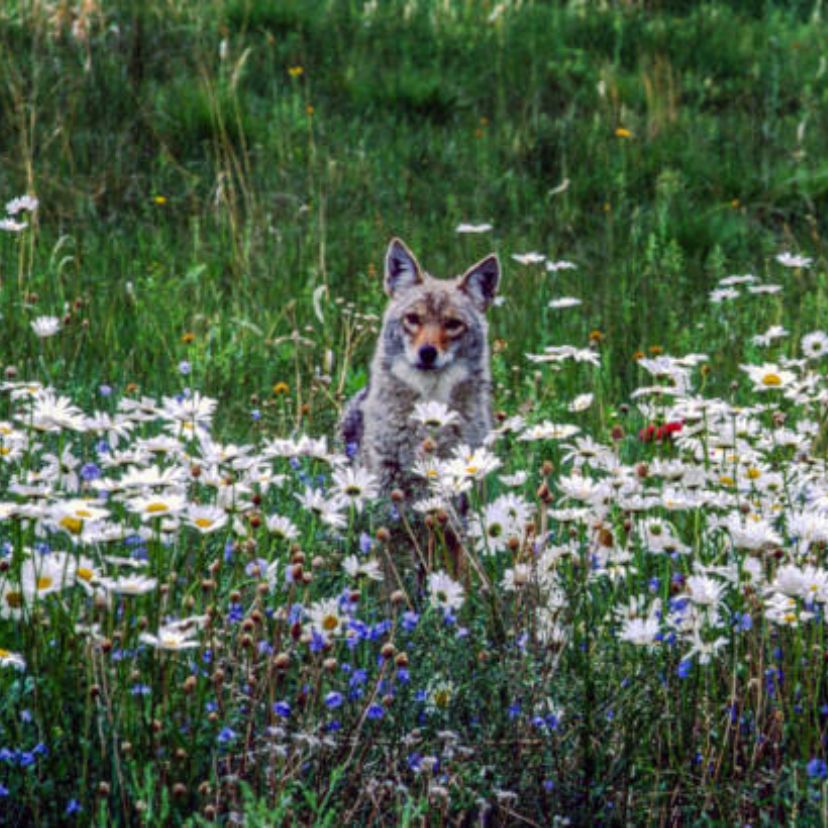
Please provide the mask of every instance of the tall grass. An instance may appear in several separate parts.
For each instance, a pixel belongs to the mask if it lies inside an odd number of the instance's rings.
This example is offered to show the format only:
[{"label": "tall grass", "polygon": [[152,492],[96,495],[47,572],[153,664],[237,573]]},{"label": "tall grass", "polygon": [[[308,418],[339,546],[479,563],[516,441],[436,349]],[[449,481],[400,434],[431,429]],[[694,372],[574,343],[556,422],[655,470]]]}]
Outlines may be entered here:
[{"label": "tall grass", "polygon": [[[637,824],[826,821],[824,601],[795,593],[795,621],[767,617],[784,566],[822,568],[826,542],[789,532],[790,520],[819,503],[825,459],[824,371],[816,360],[785,367],[785,357],[801,357],[801,335],[825,325],[826,71],[820,2],[593,3],[285,0],[58,2],[11,1],[0,8],[0,194],[36,193],[41,203],[20,233],[0,232],[0,365],[8,381],[39,380],[67,393],[84,412],[122,413],[145,395],[178,397],[133,416],[120,447],[147,449],[132,466],[162,468],[174,482],[133,484],[160,497],[221,506],[230,522],[211,536],[191,522],[147,518],[117,486],[105,504],[117,533],[84,541],[75,497],[95,494],[97,481],[124,478],[103,425],[50,429],[36,413],[50,395],[9,384],[0,400],[0,596],[26,594],[26,611],[0,600],[0,660],[20,652],[27,669],[0,668],[0,812],[9,824],[127,824],[423,822],[472,820]],[[581,465],[591,486],[621,479],[650,502],[645,512],[619,492],[572,519],[571,479],[590,449],[503,434],[495,448],[507,471],[528,474],[518,491],[534,511],[506,550],[468,542],[466,569],[450,573],[467,590],[463,607],[446,614],[427,577],[451,566],[443,529],[448,511],[395,523],[382,503],[341,511],[347,525],[338,533],[294,497],[312,483],[331,493],[338,459],[298,435],[330,435],[344,399],[363,384],[382,306],[382,256],[391,235],[401,235],[435,275],[454,275],[494,248],[504,261],[503,304],[491,310],[496,410],[535,423],[572,421],[602,446],[603,465]],[[669,381],[650,375],[641,357],[704,351],[692,381],[699,400],[629,399],[635,388]],[[681,613],[699,573],[725,586],[704,643],[727,639],[709,661],[688,653]],[[772,359],[803,383],[797,395],[751,385],[738,366]],[[306,613],[335,599],[350,636],[319,643]],[[749,272],[781,292],[710,301],[722,278]],[[218,401],[209,439],[174,412],[198,391]],[[646,427],[691,420],[701,397],[710,401],[698,438],[651,440]],[[727,518],[771,523],[781,539],[755,549],[739,546]],[[188,616],[191,649],[171,653],[144,637]],[[383,572],[382,583],[343,574],[342,561],[359,550]],[[596,362],[544,364],[526,357],[566,343]],[[548,583],[535,571],[521,589],[507,573],[555,549]],[[472,522],[507,488],[492,476],[469,497]],[[147,594],[126,596],[110,585],[136,568],[158,581]],[[26,568],[63,559],[62,587],[51,594]],[[639,646],[620,636],[627,619],[658,623],[658,637]],[[553,270],[511,259],[531,249],[578,266]],[[687,550],[653,555],[658,520]],[[290,541],[266,529],[274,513],[294,519],[299,533]],[[62,320],[58,335],[38,339],[29,323],[50,314]],[[774,257],[784,249],[808,255],[812,266],[785,267]],[[685,507],[675,507],[677,461],[688,476]],[[768,348],[753,338],[775,324],[789,334]],[[460,222],[490,222],[490,234],[457,234]],[[753,473],[783,480],[782,490],[761,488]],[[569,407],[585,391],[595,400],[583,413]],[[576,308],[549,307],[563,295],[582,299]],[[694,474],[710,494],[696,505]]]},{"label": "tall grass", "polygon": [[[73,381],[90,387],[101,377],[164,389],[183,354],[176,341],[188,329],[210,342],[206,389],[236,403],[293,373],[293,352],[267,343],[315,323],[310,296],[319,285],[366,311],[382,307],[377,273],[388,236],[402,234],[438,276],[454,273],[493,247],[504,256],[532,248],[579,263],[572,278],[537,278],[530,292],[519,269],[508,268],[503,290],[510,299],[493,324],[511,368],[527,350],[601,331],[612,355],[614,392],[627,390],[635,375],[630,355],[646,346],[688,342],[687,319],[713,325],[705,294],[727,267],[765,274],[771,252],[801,245],[821,256],[826,175],[821,152],[826,136],[819,6],[793,4],[756,14],[742,4],[717,3],[638,10],[625,5],[403,3],[223,2],[193,5],[146,0],[139,4],[6,4],[0,18],[3,69],[0,185],[10,196],[26,189],[39,194],[43,207],[34,242],[3,239],[3,273],[14,273],[22,256],[25,276],[19,285],[4,279],[5,360],[27,373],[32,358],[23,332],[32,313],[62,313],[66,303],[83,300],[81,340],[56,353],[58,373],[71,362]],[[788,308],[806,325],[820,313],[824,286],[819,275],[788,297]],[[570,290],[586,301],[576,321],[544,314],[541,299]],[[493,221],[492,237],[458,239],[453,228],[464,221]],[[744,347],[738,340],[727,344],[735,365]]]}]

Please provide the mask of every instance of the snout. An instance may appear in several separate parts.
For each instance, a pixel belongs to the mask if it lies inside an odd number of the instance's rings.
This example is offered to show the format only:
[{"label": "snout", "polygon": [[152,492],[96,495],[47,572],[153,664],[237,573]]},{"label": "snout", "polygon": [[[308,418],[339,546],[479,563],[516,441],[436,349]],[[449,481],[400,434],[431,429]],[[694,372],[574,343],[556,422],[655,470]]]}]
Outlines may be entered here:
[{"label": "snout", "polygon": [[418,366],[422,369],[429,370],[436,367],[439,354],[438,349],[434,346],[430,344],[425,344],[420,347],[417,353],[418,355]]}]

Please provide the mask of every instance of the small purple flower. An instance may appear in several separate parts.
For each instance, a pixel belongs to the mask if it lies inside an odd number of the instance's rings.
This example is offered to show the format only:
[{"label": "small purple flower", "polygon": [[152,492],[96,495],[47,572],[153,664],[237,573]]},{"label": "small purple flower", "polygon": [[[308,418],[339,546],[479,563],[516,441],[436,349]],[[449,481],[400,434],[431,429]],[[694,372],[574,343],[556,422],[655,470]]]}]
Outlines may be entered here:
[{"label": "small purple flower", "polygon": [[382,705],[377,704],[373,704],[368,707],[367,713],[367,718],[375,720],[382,719],[385,714],[385,710]]},{"label": "small purple flower", "polygon": [[101,478],[101,469],[94,463],[89,462],[83,465],[80,472],[82,479],[87,482]]},{"label": "small purple flower", "polygon": [[218,735],[217,740],[221,745],[227,744],[235,739],[237,734],[229,727],[224,727]]},{"label": "small purple flower", "polygon": [[258,409],[253,409],[251,412],[251,417],[254,422],[256,422],[260,420],[262,415],[261,416],[261,411]]},{"label": "small purple flower", "polygon": [[99,395],[103,397],[109,397],[113,392],[112,387],[107,384],[100,384],[98,391]]},{"label": "small purple flower", "polygon": [[282,718],[289,718],[291,714],[291,707],[289,703],[283,700],[278,702],[274,703],[273,708],[274,713]]},{"label": "small purple flower", "polygon": [[813,758],[807,763],[806,770],[808,776],[813,779],[825,779],[828,775],[828,766],[824,760],[819,758]]},{"label": "small purple flower", "polygon": [[180,375],[186,376],[190,374],[192,370],[192,366],[189,362],[184,360],[179,363],[178,368]]},{"label": "small purple flower", "polygon": [[325,696],[324,703],[330,709],[334,709],[340,707],[343,702],[343,697],[342,693],[335,691],[331,691]]},{"label": "small purple flower", "polygon": [[402,626],[405,631],[410,633],[415,629],[419,620],[419,614],[412,611],[407,611],[403,614],[402,621]]},{"label": "small purple flower", "polygon": [[65,810],[65,814],[70,816],[78,813],[83,809],[79,801],[73,798],[74,799],[70,799]]}]

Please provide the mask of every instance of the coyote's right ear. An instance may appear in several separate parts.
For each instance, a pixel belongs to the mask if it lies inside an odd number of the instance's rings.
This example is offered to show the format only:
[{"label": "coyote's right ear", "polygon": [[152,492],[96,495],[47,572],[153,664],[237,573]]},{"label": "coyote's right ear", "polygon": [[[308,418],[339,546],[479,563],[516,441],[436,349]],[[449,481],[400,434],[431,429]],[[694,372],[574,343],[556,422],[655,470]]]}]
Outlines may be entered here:
[{"label": "coyote's right ear", "polygon": [[418,262],[406,245],[399,238],[394,238],[390,243],[386,254],[384,282],[385,290],[389,297],[393,297],[397,292],[414,286],[422,281],[422,273]]}]

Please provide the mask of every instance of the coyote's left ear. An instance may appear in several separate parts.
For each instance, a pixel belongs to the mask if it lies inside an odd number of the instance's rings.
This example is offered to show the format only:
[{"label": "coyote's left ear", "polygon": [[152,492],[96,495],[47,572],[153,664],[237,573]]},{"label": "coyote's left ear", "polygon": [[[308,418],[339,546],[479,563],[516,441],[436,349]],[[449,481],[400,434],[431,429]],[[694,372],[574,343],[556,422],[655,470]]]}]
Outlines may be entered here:
[{"label": "coyote's left ear", "polygon": [[501,270],[498,255],[492,254],[470,268],[463,276],[460,283],[460,289],[467,293],[479,310],[485,311],[494,299],[499,283]]},{"label": "coyote's left ear", "polygon": [[397,291],[405,290],[423,281],[421,268],[414,255],[402,241],[395,237],[390,243],[386,254],[385,265],[385,289],[388,296],[392,298]]}]

